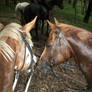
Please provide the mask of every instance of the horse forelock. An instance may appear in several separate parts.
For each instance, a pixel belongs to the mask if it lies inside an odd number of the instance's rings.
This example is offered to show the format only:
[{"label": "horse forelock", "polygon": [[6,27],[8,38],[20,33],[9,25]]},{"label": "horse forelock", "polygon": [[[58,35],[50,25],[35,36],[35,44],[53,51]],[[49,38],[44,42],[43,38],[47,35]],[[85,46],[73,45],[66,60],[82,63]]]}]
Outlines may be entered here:
[{"label": "horse forelock", "polygon": [[[21,41],[22,39],[20,33],[18,32],[22,30],[20,28],[22,27],[20,25],[15,23],[12,23],[8,25],[1,31],[0,36],[0,52],[2,55],[6,60],[7,62],[8,60],[11,61],[14,59],[15,53],[13,49],[6,43],[6,41],[8,38],[8,37],[13,39],[17,41]],[[7,39],[2,39],[5,38]]]}]

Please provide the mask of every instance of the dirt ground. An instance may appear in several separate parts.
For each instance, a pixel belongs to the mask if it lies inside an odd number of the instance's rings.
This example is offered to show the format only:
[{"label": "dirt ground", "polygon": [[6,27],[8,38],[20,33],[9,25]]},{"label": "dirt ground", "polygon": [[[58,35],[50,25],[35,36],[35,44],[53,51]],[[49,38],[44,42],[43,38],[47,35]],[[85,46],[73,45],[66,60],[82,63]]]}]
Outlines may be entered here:
[{"label": "dirt ground", "polygon": [[[37,68],[34,72],[31,83],[30,84],[29,91],[27,92],[79,92],[79,90],[84,90],[86,89],[86,85],[87,85],[86,81],[82,73],[79,68],[80,67],[74,67],[77,66],[73,58],[72,57],[69,61],[69,64],[71,64],[71,66],[63,67],[65,66],[59,65],[55,67],[54,66],[54,70],[56,74],[56,75],[51,72],[50,72],[46,74],[41,72],[40,72]],[[40,38],[43,40],[36,41],[34,42],[34,46],[33,51],[38,57],[38,59],[41,54],[43,50],[46,38],[44,36]],[[20,75],[20,76],[16,90],[18,90],[15,92],[24,92],[24,90],[28,76],[28,73],[26,73],[22,72]]]}]

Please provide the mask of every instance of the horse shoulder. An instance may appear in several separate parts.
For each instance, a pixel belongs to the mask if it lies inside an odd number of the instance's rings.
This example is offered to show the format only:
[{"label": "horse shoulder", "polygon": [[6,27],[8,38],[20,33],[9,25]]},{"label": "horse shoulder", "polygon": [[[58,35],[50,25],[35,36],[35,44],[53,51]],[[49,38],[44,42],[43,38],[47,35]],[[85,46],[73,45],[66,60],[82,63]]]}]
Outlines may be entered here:
[{"label": "horse shoulder", "polygon": [[14,62],[6,62],[6,60],[0,52],[0,92],[12,92],[12,87],[14,74],[14,64],[10,64]]}]

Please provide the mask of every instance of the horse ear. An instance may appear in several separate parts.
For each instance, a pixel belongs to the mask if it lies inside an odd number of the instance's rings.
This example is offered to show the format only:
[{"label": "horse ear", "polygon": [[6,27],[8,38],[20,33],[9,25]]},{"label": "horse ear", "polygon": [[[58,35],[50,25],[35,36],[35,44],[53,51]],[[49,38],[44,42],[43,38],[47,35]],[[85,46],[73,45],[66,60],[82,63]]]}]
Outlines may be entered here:
[{"label": "horse ear", "polygon": [[54,16],[54,20],[56,25],[60,24],[60,23]]},{"label": "horse ear", "polygon": [[37,15],[32,21],[27,24],[26,24],[22,27],[22,31],[23,30],[27,32],[30,32],[33,27],[34,27],[37,17]]},{"label": "horse ear", "polygon": [[54,24],[52,24],[48,19],[47,21],[51,28],[52,30],[54,28]]}]

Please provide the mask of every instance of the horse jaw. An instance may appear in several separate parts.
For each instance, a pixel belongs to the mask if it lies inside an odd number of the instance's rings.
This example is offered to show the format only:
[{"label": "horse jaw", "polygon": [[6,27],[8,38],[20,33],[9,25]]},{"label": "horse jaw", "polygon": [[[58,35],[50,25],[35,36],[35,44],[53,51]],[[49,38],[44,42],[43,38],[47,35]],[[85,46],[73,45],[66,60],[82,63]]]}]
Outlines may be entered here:
[{"label": "horse jaw", "polygon": [[31,31],[35,24],[37,17],[37,15],[32,21],[24,25],[22,28],[23,31],[27,31],[25,32],[28,33]]}]

